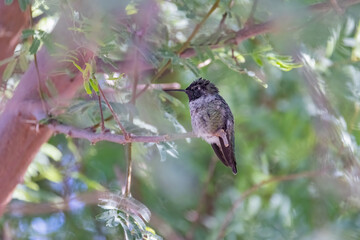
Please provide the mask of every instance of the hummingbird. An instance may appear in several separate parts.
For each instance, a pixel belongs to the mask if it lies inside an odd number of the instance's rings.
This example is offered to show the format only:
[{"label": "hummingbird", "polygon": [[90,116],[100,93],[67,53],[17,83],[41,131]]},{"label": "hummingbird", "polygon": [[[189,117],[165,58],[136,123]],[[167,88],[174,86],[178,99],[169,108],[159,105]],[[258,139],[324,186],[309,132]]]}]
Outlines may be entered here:
[{"label": "hummingbird", "polygon": [[185,89],[167,89],[164,91],[181,91],[186,93],[189,99],[189,104],[192,128],[196,136],[201,138],[211,145],[215,153],[224,165],[232,168],[232,172],[236,175],[237,171],[236,162],[234,151],[234,119],[231,111],[227,103],[219,94],[218,88],[208,80],[204,79],[200,77],[200,78],[194,81]]}]

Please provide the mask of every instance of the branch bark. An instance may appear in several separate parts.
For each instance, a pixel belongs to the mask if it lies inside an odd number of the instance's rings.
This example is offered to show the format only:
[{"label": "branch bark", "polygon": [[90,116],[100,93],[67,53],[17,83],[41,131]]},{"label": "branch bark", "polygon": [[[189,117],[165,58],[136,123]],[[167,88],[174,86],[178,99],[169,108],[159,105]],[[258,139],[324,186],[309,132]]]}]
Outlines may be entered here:
[{"label": "branch bark", "polygon": [[56,133],[62,133],[67,135],[73,138],[77,138],[86,139],[94,144],[100,141],[105,141],[117,143],[121,144],[125,144],[135,142],[140,142],[147,143],[152,142],[156,143],[166,141],[171,141],[188,138],[193,138],[196,136],[192,132],[186,133],[173,134],[156,136],[141,136],[131,135],[131,139],[126,139],[124,135],[119,135],[106,132],[104,133],[95,133],[89,130],[83,129],[79,129],[72,126],[68,126],[55,123],[50,124],[45,126],[40,127],[40,129],[45,128],[49,129]]},{"label": "branch bark", "polygon": [[[5,1],[0,1],[0,49],[1,47],[0,56],[0,61],[10,57],[13,55],[15,48],[19,41],[23,29],[27,28],[29,25],[29,18],[30,20],[29,12],[27,11],[22,12],[19,6],[18,1],[14,1],[10,6],[5,5]],[[7,65],[2,65],[4,66],[0,66],[0,83],[2,83],[2,79],[3,73]]]},{"label": "branch bark", "polygon": [[[6,204],[10,201],[12,193],[18,183],[20,183],[29,165],[43,143],[47,141],[52,134],[51,129],[47,128],[35,129],[24,121],[31,119],[35,121],[47,117],[43,109],[41,103],[41,99],[38,91],[39,83],[45,86],[45,81],[52,81],[57,91],[58,95],[47,102],[47,104],[66,105],[82,84],[82,77],[79,75],[72,78],[67,74],[59,75],[53,73],[60,69],[72,69],[74,68],[70,63],[61,61],[50,56],[46,50],[42,49],[38,54],[38,64],[40,76],[40,83],[38,80],[35,64],[33,62],[27,71],[22,77],[19,84],[16,89],[13,96],[8,102],[0,118],[0,134],[1,138],[0,151],[1,155],[0,162],[0,190],[0,216],[5,208]],[[59,21],[60,23],[54,31],[54,36],[58,42],[62,43],[70,48],[75,48],[75,44],[72,39],[63,34],[67,29],[67,24],[63,21]],[[78,64],[83,65],[85,61],[91,58],[91,53],[84,50],[81,57],[78,58],[83,60]]]},{"label": "branch bark", "polygon": [[[42,144],[47,141],[53,131],[64,132],[70,135],[87,139],[93,142],[105,140],[123,144],[130,142],[122,136],[107,134],[102,135],[96,134],[91,135],[85,130],[75,130],[70,127],[49,125],[48,127],[42,127],[36,132],[31,125],[24,123],[24,119],[30,119],[39,120],[45,116],[37,90],[38,86],[35,67],[33,63],[23,76],[12,98],[7,104],[0,118],[0,134],[1,138],[0,151],[1,155],[0,164],[0,190],[0,215],[4,211],[4,207],[10,199],[12,193],[16,186],[21,180],[28,166]],[[38,55],[41,84],[45,84],[45,80],[51,79],[58,92],[58,96],[50,101],[64,106],[75,94],[82,83],[81,76],[71,78],[67,75],[57,75],[51,74],[57,70],[72,67],[67,63],[60,63],[50,56],[46,51],[42,50]],[[3,50],[0,54],[0,59],[11,56],[18,41],[22,29],[27,26],[28,15],[19,11],[18,3],[16,2],[9,6],[5,6],[3,1],[0,1],[0,25],[2,31],[0,37],[0,46]],[[289,16],[283,16],[263,23],[252,25],[237,31],[234,37],[225,42],[225,44],[239,43],[244,40],[258,35],[283,30],[283,24]],[[151,136],[135,136],[129,141],[134,142],[159,142],[186,138],[191,136],[187,134]],[[54,37],[58,42],[71,47],[75,47],[73,38],[64,33],[68,29],[65,21],[58,21],[64,24],[57,27],[54,33]],[[334,9],[330,1],[317,4],[307,7],[311,12],[325,12]],[[360,0],[344,0],[337,2],[340,8],[345,8],[360,3]],[[188,48],[181,52],[180,56],[184,58],[193,56],[197,53],[193,48]],[[85,51],[84,56],[78,57],[84,62],[93,57],[91,53]],[[209,47],[218,48],[223,46],[215,45]],[[0,67],[0,73],[5,69]]]},{"label": "branch bark", "polygon": [[[254,37],[258,35],[269,33],[273,33],[286,30],[286,27],[290,26],[291,23],[294,18],[294,15],[283,15],[265,22],[248,26],[245,27],[237,31],[233,37],[225,41],[225,44],[239,44],[243,41],[250,38]],[[314,13],[321,13],[330,11],[334,9],[332,3],[328,1],[327,2],[310,5],[302,11],[308,11]],[[360,0],[344,0],[342,1],[338,1],[338,5],[343,9],[351,6],[360,3]],[[194,48],[191,47],[184,50],[179,56],[183,58],[188,58],[196,55],[197,54]],[[212,49],[223,47],[225,45],[219,44],[208,46]]]}]

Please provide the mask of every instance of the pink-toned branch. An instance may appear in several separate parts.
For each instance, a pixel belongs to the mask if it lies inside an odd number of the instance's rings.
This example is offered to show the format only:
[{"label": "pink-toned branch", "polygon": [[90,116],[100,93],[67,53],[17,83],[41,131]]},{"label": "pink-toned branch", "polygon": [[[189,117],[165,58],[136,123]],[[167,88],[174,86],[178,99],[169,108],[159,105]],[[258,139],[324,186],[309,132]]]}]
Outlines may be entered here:
[{"label": "pink-toned branch", "polygon": [[[26,123],[26,120],[38,120],[47,116],[41,105],[41,99],[38,92],[39,84],[36,67],[33,62],[22,77],[12,97],[7,103],[5,108],[0,117],[0,134],[1,138],[0,151],[1,155],[0,162],[0,216],[2,213],[7,203],[10,201],[12,193],[18,183],[22,182],[22,179],[29,165],[43,143],[47,141],[52,135],[52,131],[47,128],[35,129],[30,125]],[[67,74],[58,75],[52,74],[59,69],[72,69],[71,63],[63,62],[53,57],[44,49],[38,51],[38,64],[41,84],[44,84],[47,80],[52,82],[57,91],[58,95],[54,98],[50,99],[46,104],[66,105],[73,97],[82,83],[82,76],[69,77]],[[70,47],[69,48],[76,47],[72,39],[62,33],[68,29],[64,21],[60,21],[53,33],[58,42]],[[86,61],[92,57],[90,52],[83,51],[82,56],[78,58]],[[10,11],[9,6],[0,8],[0,11]],[[14,16],[17,16],[17,12],[13,11]],[[80,65],[85,64],[82,61]]]},{"label": "pink-toned branch", "polygon": [[102,133],[95,133],[90,130],[84,129],[79,129],[72,126],[63,125],[56,123],[50,123],[52,124],[45,125],[39,128],[41,129],[45,128],[49,129],[55,133],[62,133],[68,135],[69,137],[76,138],[86,139],[94,144],[101,141],[105,141],[117,143],[121,144],[125,144],[133,142],[148,142],[146,143],[152,142],[157,143],[167,141],[171,141],[189,138],[193,138],[196,136],[192,132],[188,133],[171,134],[155,136],[141,136],[131,135],[131,139],[126,139],[123,135],[113,134],[108,132]]},{"label": "pink-toned branch", "polygon": [[[0,187],[1,191],[0,196],[0,216],[3,211],[5,206],[10,199],[12,192],[21,180],[28,166],[42,144],[47,141],[54,131],[63,132],[74,137],[79,137],[87,139],[92,142],[105,140],[124,144],[130,142],[122,136],[105,133],[98,134],[89,132],[85,130],[75,129],[69,126],[51,125],[47,127],[42,127],[37,131],[33,130],[32,126],[23,121],[29,119],[41,119],[45,114],[41,107],[39,95],[37,91],[38,86],[35,66],[32,64],[22,78],[12,98],[7,104],[0,118],[0,134],[1,138],[0,151],[1,155],[0,162]],[[53,103],[66,105],[71,100],[82,83],[81,76],[71,78],[67,75],[51,75],[57,70],[71,67],[53,59],[45,50],[41,50],[38,55],[40,77],[43,84],[46,79],[51,79],[58,92],[58,96],[51,100]],[[0,49],[6,49],[4,54],[0,53],[0,57],[12,55],[11,54],[18,41],[22,29],[26,26],[27,16],[17,10],[18,6],[16,0],[11,6],[4,6],[3,1],[0,1],[0,23],[4,22],[3,26],[8,26],[6,19],[10,17],[13,24],[15,19],[20,23],[12,25],[8,36],[12,35],[9,40],[0,35]],[[262,34],[275,32],[284,30],[284,22],[291,24],[291,21],[286,21],[290,16],[280,16],[280,17],[263,23],[251,25],[239,30],[233,38],[225,42],[225,44],[237,44],[246,39]],[[177,134],[175,135],[151,136],[135,136],[129,141],[134,142],[156,142],[180,139],[191,137],[190,134]],[[75,47],[73,37],[63,33],[69,29],[64,20],[62,25],[56,27],[54,34],[54,38],[60,43],[64,44],[70,48]],[[325,12],[334,9],[334,5],[329,1],[309,6],[307,9],[313,12]],[[337,3],[340,8],[344,9],[352,5],[360,3],[360,0],[338,0]],[[181,49],[180,56],[184,58],[194,56],[196,53],[192,47],[185,50]],[[86,61],[93,57],[89,52],[78,58]],[[222,47],[221,45],[215,45],[210,48],[217,48]],[[29,107],[30,105],[34,107],[30,111]],[[0,68],[0,73],[4,70]],[[141,94],[141,90],[137,95]]]},{"label": "pink-toned branch", "polygon": [[[21,36],[22,30],[26,29],[29,25],[29,21],[30,17],[28,11],[22,12],[19,6],[18,1],[14,1],[11,5],[7,6],[5,5],[5,1],[0,1],[0,50],[1,48],[0,55],[0,61],[12,56],[15,48],[19,41]],[[7,65],[2,65],[0,68],[0,84],[2,84],[2,79],[3,73]]]},{"label": "pink-toned branch", "polygon": [[[247,39],[254,37],[258,35],[270,33],[275,33],[281,31],[286,31],[286,28],[292,25],[294,19],[294,15],[283,15],[278,17],[262,23],[256,24],[248,25],[241,29],[237,31],[234,37],[227,40],[224,44],[238,44]],[[329,1],[312,5],[311,5],[301,11],[309,11],[309,13],[321,13],[330,11],[334,9],[334,5]],[[344,9],[356,4],[360,4],[360,0],[344,0],[342,1],[337,1],[338,6]],[[195,49],[190,47],[184,50],[179,56],[183,58],[188,58],[196,55]],[[222,44],[216,44],[208,46],[212,49],[219,48],[225,46]],[[227,38],[227,36],[224,37]]]}]

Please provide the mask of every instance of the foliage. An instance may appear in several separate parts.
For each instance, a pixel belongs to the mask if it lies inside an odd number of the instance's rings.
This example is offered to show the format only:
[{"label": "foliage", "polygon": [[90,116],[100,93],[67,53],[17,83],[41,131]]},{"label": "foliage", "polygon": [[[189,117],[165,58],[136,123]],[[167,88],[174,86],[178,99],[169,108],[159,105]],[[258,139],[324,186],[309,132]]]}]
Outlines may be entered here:
[{"label": "foliage", "polygon": [[[253,15],[249,17],[254,1],[220,1],[217,8],[196,32],[186,51],[180,51],[193,31],[207,14],[215,1],[186,0],[168,1],[146,0],[112,1],[36,1],[32,3],[32,12],[44,17],[35,26],[22,32],[22,40],[12,58],[0,59],[0,65],[5,67],[2,79],[8,90],[0,93],[3,99],[10,96],[39,49],[45,48],[62,66],[53,74],[80,75],[83,79],[84,86],[68,106],[52,106],[51,115],[40,123],[53,121],[100,134],[99,86],[103,89],[111,107],[126,130],[133,135],[148,136],[189,132],[191,126],[186,94],[163,92],[160,85],[178,83],[184,88],[200,76],[214,82],[232,110],[235,120],[236,155],[239,173],[235,176],[217,160],[215,166],[211,146],[199,139],[146,143],[132,143],[133,174],[132,179],[132,197],[123,195],[126,179],[126,160],[124,147],[114,143],[100,142],[95,145],[84,140],[58,135],[54,136],[41,148],[15,192],[11,204],[51,204],[56,207],[46,209],[38,214],[7,212],[0,223],[0,233],[8,233],[15,239],[120,239],[181,239],[216,239],[226,216],[234,203],[251,186],[272,177],[312,170],[325,170],[318,177],[275,182],[265,185],[243,200],[239,208],[235,209],[233,219],[225,229],[225,239],[360,239],[358,174],[360,134],[359,102],[360,82],[360,4],[351,6],[340,15],[336,11],[320,12],[305,10],[307,6],[320,2],[316,0],[299,1],[259,1]],[[282,19],[274,30],[247,38],[237,44],[233,41],[238,31],[277,18]],[[122,133],[103,97],[100,102],[106,127],[113,135]],[[57,95],[50,77],[46,81],[46,99]],[[76,197],[86,193],[95,195],[102,191],[100,206],[91,196],[80,200]],[[19,0],[20,8],[24,11],[31,1]],[[83,54],[87,51],[92,53],[92,61],[84,61]],[[352,166],[346,166],[348,159],[356,159]],[[148,84],[152,84],[146,91],[142,91]],[[5,0],[6,5],[14,2]]]},{"label": "foliage", "polygon": [[101,221],[105,221],[107,227],[115,227],[121,225],[124,230],[126,239],[136,239],[159,240],[163,239],[157,235],[151,228],[147,227],[143,219],[147,222],[150,220],[150,210],[145,206],[136,200],[130,197],[121,196],[109,193],[111,194],[105,194],[100,200],[102,201],[101,208],[105,209],[104,212],[97,216],[97,219]]}]

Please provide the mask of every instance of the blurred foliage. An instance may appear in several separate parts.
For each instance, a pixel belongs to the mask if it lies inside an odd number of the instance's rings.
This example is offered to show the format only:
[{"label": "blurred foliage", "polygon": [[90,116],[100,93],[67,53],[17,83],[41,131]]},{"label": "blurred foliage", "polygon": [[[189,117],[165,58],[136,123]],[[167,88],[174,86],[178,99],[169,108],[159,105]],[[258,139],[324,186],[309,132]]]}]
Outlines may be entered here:
[{"label": "blurred foliage", "polygon": [[[29,214],[9,211],[0,221],[0,233],[15,239],[162,239],[216,239],[227,213],[243,192],[255,184],[272,177],[325,168],[326,174],[317,177],[267,184],[244,200],[225,232],[225,239],[360,239],[360,192],[358,188],[359,172],[349,170],[344,163],[346,148],[358,163],[360,138],[360,64],[360,5],[353,5],[341,15],[335,12],[309,13],[305,7],[323,1],[313,0],[285,0],[259,1],[253,17],[254,23],[260,23],[276,17],[291,16],[290,25],[273,34],[259,35],[235,45],[227,43],[246,22],[253,5],[250,0],[221,1],[218,8],[201,27],[190,44],[196,53],[190,58],[181,58],[177,53],[193,30],[210,9],[214,1],[194,0],[159,1],[143,0],[114,1],[41,1],[32,1],[33,16],[43,16],[34,28],[23,30],[22,40],[12,58],[0,60],[0,65],[7,65],[2,78],[8,89],[1,98],[9,98],[34,55],[41,47],[45,47],[53,56],[70,63],[84,76],[84,87],[67,108],[54,107],[54,119],[61,123],[87,129],[100,124],[100,114],[97,96],[99,84],[104,90],[112,107],[127,131],[133,134],[150,136],[191,131],[190,116],[186,96],[182,93],[169,94],[153,87],[136,99],[136,105],[131,104],[133,77],[130,70],[135,66],[118,64],[137,57],[141,70],[138,87],[148,84],[159,69],[171,61],[170,67],[155,83],[178,83],[184,88],[200,76],[215,83],[232,110],[235,120],[236,155],[239,171],[236,177],[217,160],[214,172],[210,171],[214,153],[208,144],[199,139],[157,143],[132,143],[133,166],[132,197],[115,194],[103,195],[100,207],[91,202],[70,199],[84,193],[108,190],[121,193],[125,185],[126,171],[126,160],[123,146],[114,143],[100,142],[94,145],[85,140],[73,139],[60,135],[53,136],[41,149],[28,169],[23,181],[15,190],[11,204],[52,203],[67,202],[68,210],[51,210]],[[78,57],[81,47],[75,49],[59,43],[53,33],[55,25],[67,21],[71,23],[62,35],[72,39],[80,46],[91,45],[95,60],[80,67]],[[114,133],[121,133],[105,102],[101,102],[107,129]],[[308,68],[318,82],[308,82],[301,73]],[[317,94],[325,96],[329,108],[319,108]],[[73,76],[74,70],[60,68],[59,72]],[[24,9],[31,1],[19,0],[20,8]],[[49,79],[47,86],[52,95],[57,95]],[[318,93],[311,90],[316,84]],[[340,144],[333,139],[339,136]],[[4,0],[9,5],[14,1]],[[299,56],[305,60],[301,64]]]}]

